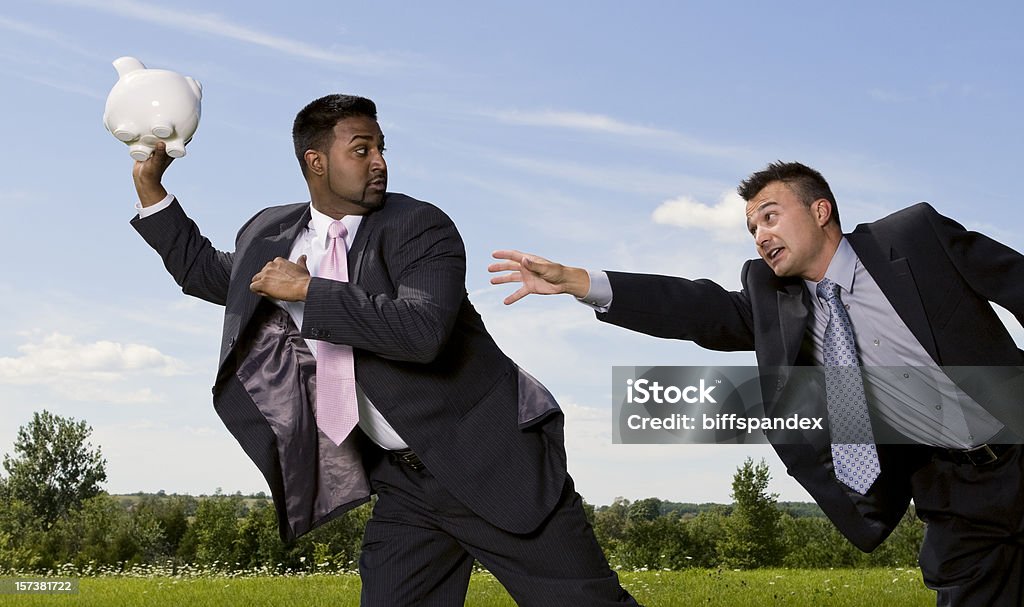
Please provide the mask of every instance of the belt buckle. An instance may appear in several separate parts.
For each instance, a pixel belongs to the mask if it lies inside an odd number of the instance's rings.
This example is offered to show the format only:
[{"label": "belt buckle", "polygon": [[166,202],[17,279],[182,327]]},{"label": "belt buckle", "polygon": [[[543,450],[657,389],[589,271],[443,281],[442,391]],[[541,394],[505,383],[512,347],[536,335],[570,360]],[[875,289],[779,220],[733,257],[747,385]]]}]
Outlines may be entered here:
[{"label": "belt buckle", "polygon": [[984,444],[977,447],[963,451],[964,455],[971,464],[975,466],[980,466],[989,464],[995,462],[999,457],[988,444]]}]

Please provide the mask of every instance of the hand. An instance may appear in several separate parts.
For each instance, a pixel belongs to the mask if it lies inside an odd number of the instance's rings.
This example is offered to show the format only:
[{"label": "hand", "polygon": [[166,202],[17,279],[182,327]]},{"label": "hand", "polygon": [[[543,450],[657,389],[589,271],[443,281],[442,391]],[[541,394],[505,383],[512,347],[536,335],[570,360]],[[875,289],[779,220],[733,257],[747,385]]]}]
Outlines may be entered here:
[{"label": "hand", "polygon": [[283,258],[278,257],[267,263],[261,271],[254,276],[250,285],[250,290],[259,295],[271,297],[283,301],[305,301],[311,276],[306,265],[306,255],[301,255],[296,264]]},{"label": "hand", "polygon": [[513,250],[500,250],[492,253],[492,257],[505,261],[488,265],[488,271],[493,273],[506,272],[510,273],[491,278],[490,283],[495,284],[518,282],[523,285],[511,295],[505,298],[504,303],[509,305],[532,293],[539,294],[555,294],[568,293],[580,298],[585,296],[590,290],[589,274],[586,270],[562,265],[537,256]]},{"label": "hand", "polygon": [[168,195],[162,184],[162,176],[173,160],[166,152],[166,144],[162,141],[157,141],[154,151],[146,161],[135,161],[133,168],[133,179],[140,202],[143,207],[151,206],[160,202]]}]

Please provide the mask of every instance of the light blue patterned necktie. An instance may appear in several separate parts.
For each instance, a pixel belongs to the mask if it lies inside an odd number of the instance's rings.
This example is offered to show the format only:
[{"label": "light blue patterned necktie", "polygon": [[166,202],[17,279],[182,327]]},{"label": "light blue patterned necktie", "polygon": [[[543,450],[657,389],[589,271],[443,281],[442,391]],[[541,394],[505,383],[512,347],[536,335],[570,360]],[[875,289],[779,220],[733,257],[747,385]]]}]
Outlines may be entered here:
[{"label": "light blue patterned necktie", "polygon": [[817,295],[829,305],[830,315],[824,336],[823,355],[825,366],[826,391],[831,440],[831,448],[836,476],[841,482],[860,493],[865,494],[880,474],[880,467],[873,437],[851,320],[839,296],[840,286],[825,277],[817,286]]}]

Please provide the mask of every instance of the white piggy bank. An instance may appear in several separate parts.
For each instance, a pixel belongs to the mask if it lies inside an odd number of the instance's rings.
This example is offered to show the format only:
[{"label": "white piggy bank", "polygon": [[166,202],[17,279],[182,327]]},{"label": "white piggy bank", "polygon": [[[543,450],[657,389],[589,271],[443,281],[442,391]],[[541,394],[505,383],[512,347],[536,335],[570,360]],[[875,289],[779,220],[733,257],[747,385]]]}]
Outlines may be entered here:
[{"label": "white piggy bank", "polygon": [[165,141],[167,154],[175,159],[185,156],[185,145],[190,141],[198,126],[201,110],[202,89],[198,81],[168,70],[148,69],[137,59],[132,57],[122,57],[112,62],[120,77],[108,95],[103,118],[104,126],[119,140],[129,145],[130,156],[139,162],[148,159],[159,139]]}]

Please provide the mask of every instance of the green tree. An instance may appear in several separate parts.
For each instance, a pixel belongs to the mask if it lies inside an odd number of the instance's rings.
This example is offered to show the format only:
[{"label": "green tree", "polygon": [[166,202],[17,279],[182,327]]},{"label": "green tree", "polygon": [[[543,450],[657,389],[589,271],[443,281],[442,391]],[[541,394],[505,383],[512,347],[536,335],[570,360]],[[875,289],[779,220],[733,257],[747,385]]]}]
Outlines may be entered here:
[{"label": "green tree", "polygon": [[182,542],[181,554],[182,548],[190,544],[194,545],[195,563],[218,568],[234,568],[235,544],[239,536],[239,521],[242,511],[242,499],[237,496],[216,495],[200,501],[193,521]]},{"label": "green tree", "polygon": [[41,522],[29,506],[23,502],[6,496],[0,496],[0,575],[10,571],[32,571],[39,565],[38,545],[42,542],[44,534],[41,530]]},{"label": "green tree", "polygon": [[252,507],[239,523],[238,534],[235,543],[233,561],[240,568],[249,570],[264,567],[277,571],[281,569],[281,565],[286,559],[287,547],[281,542],[278,530],[278,520],[276,510],[272,504],[264,502]]},{"label": "green tree", "polygon": [[154,516],[148,511],[130,511],[116,499],[104,493],[86,500],[76,509],[49,529],[47,533],[47,547],[42,556],[46,564],[51,567],[64,563],[72,563],[80,567],[91,566],[119,567],[152,562],[160,553],[163,542],[162,531]]},{"label": "green tree", "polygon": [[912,567],[916,566],[925,531],[925,525],[916,515],[914,507],[911,506],[892,533],[878,548],[871,553],[868,560],[873,566],[902,567]]},{"label": "green tree", "polygon": [[683,560],[687,561],[688,566],[710,568],[720,565],[719,544],[723,540],[728,519],[725,506],[718,505],[685,521],[688,539],[687,554],[683,555]]},{"label": "green tree", "polygon": [[651,497],[645,499],[639,500],[631,504],[628,509],[627,518],[627,522],[632,523],[642,521],[653,521],[661,515],[661,507],[662,501],[657,498]]},{"label": "green tree", "polygon": [[776,504],[778,495],[768,493],[770,472],[764,459],[756,466],[749,456],[734,476],[732,496],[734,500],[733,510],[726,522],[724,541],[719,544],[719,553],[724,565],[732,567],[753,568],[776,565],[782,560],[782,547],[780,521],[781,513]]},{"label": "green tree", "polygon": [[105,462],[98,447],[94,448],[88,441],[92,430],[85,422],[54,415],[45,410],[33,414],[32,421],[19,429],[14,446],[14,456],[4,455],[3,466],[8,475],[4,492],[11,498],[25,502],[37,513],[47,528],[73,510],[85,500],[100,493],[100,484],[106,480]]},{"label": "green tree", "polygon": [[617,497],[610,506],[606,506],[596,509],[593,525],[596,539],[610,561],[615,561],[619,546],[625,537],[627,519],[630,501],[621,497]]},{"label": "green tree", "polygon": [[823,517],[794,517],[787,514],[780,519],[780,527],[782,531],[784,556],[781,565],[790,568],[848,568],[862,566],[866,561],[866,555],[845,539],[828,519]]},{"label": "green tree", "polygon": [[162,532],[163,542],[158,551],[159,555],[175,556],[188,529],[188,518],[190,513],[194,513],[196,508],[196,501],[194,497],[177,495],[169,496],[158,494],[154,496],[145,496],[132,508],[132,516],[136,518],[148,516],[153,518],[158,524]]}]

